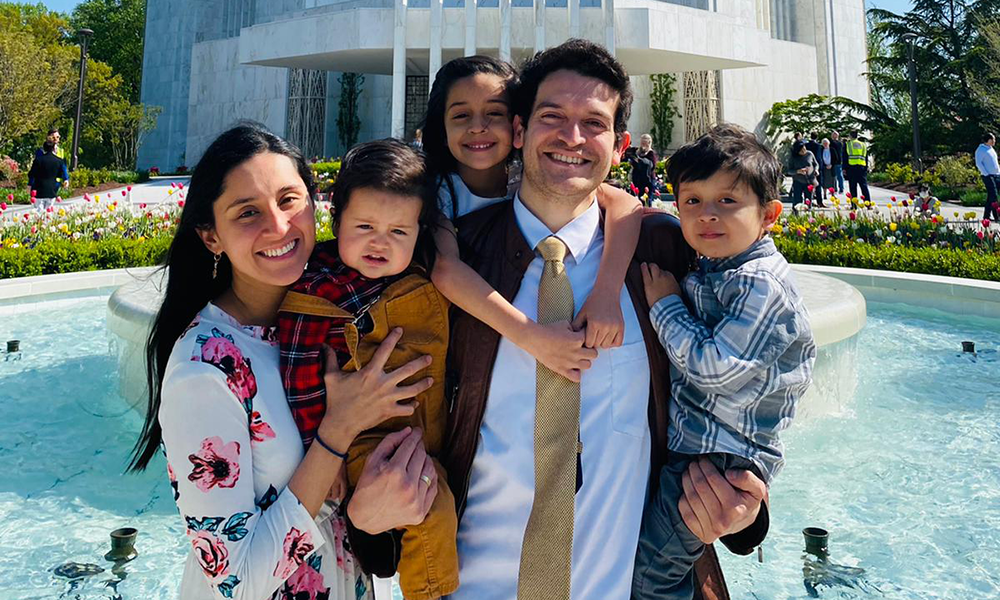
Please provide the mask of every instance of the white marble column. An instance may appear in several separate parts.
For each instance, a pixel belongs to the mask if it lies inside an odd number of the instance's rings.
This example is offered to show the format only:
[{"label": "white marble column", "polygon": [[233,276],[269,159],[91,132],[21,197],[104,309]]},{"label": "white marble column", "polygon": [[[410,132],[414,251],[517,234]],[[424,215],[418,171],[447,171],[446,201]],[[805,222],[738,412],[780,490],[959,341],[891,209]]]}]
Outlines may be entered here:
[{"label": "white marble column", "polygon": [[428,82],[429,88],[433,85],[436,74],[441,65],[442,59],[442,0],[430,0],[430,22],[429,59]]},{"label": "white marble column", "polygon": [[405,135],[406,54],[406,32],[407,0],[395,0],[392,87],[391,128],[391,136],[402,139]]},{"label": "white marble column", "polygon": [[465,56],[469,56],[477,54],[477,0],[465,0],[465,43],[464,52]]},{"label": "white marble column", "polygon": [[568,0],[569,38],[580,38],[580,0]]},{"label": "white marble column", "polygon": [[511,62],[511,0],[499,0],[500,22],[499,58],[504,61]]},{"label": "white marble column", "polygon": [[605,39],[604,43],[607,49],[612,56],[616,55],[615,42],[615,37],[614,0],[602,0],[603,16],[605,32]]},{"label": "white marble column", "polygon": [[536,53],[545,49],[545,0],[534,0],[534,14],[535,40],[534,49]]}]

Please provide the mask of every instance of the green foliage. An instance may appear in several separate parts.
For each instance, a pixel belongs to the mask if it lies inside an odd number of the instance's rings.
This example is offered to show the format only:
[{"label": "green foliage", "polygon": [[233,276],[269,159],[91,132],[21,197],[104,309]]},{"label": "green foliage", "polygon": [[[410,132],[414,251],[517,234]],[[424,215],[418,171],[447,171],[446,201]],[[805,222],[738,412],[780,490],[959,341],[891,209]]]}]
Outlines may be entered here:
[{"label": "green foliage", "polygon": [[110,66],[111,70],[122,78],[122,99],[129,104],[138,103],[140,96],[145,20],[145,0],[85,0],[74,8],[70,21],[73,29],[88,28],[95,32],[89,41],[88,52],[91,57]]},{"label": "green foliage", "polygon": [[780,161],[785,165],[790,149],[792,133],[802,132],[807,140],[810,133],[818,133],[818,139],[830,136],[831,131],[837,131],[845,141],[849,131],[856,129],[865,129],[865,120],[863,116],[867,108],[843,97],[833,97],[811,94],[801,98],[775,103],[765,115],[767,140],[771,147],[775,149]]},{"label": "green foliage", "polygon": [[963,206],[970,207],[985,207],[987,195],[985,190],[981,191],[975,190],[966,190],[968,191],[961,192],[959,196],[959,201]]},{"label": "green foliage", "polygon": [[357,142],[360,132],[361,125],[358,102],[361,94],[364,81],[364,75],[359,73],[344,73],[337,79],[341,86],[341,91],[338,109],[337,125],[338,129],[338,137],[342,148],[345,153]]},{"label": "green foliage", "polygon": [[[0,189],[0,193],[2,193],[2,199],[13,204],[30,204],[30,196],[27,187],[22,187],[15,189]],[[57,193],[57,197],[65,199],[72,196],[72,192],[64,187],[60,187]]]},{"label": "green foliage", "polygon": [[681,114],[675,105],[676,85],[676,75],[668,73],[649,75],[653,86],[650,99],[653,125],[650,134],[653,140],[653,146],[660,155],[665,153],[672,141],[672,136],[675,118]]},{"label": "green foliage", "polygon": [[341,165],[340,159],[331,161],[313,163],[310,165],[314,173],[314,178],[316,182],[317,191],[324,193],[331,191],[336,181]]},{"label": "green foliage", "polygon": [[776,239],[776,245],[789,262],[929,274],[995,281],[1000,281],[1000,256],[994,254],[978,253],[965,250],[927,247],[881,246],[854,243],[844,240],[827,243],[815,244],[789,238]]},{"label": "green foliage", "polygon": [[81,240],[59,239],[43,241],[32,247],[25,246],[0,248],[0,279],[59,273],[63,273],[155,265],[161,262],[172,240],[171,235],[162,235],[155,238],[142,240],[136,239]]},{"label": "green foliage", "polygon": [[148,172],[142,171],[142,172],[122,170],[100,169],[89,169],[81,167],[71,173],[70,181],[73,188],[95,187],[107,183],[112,183],[131,184],[143,182],[148,180]]},{"label": "green foliage", "polygon": [[977,185],[982,181],[978,170],[975,165],[973,157],[968,154],[942,157],[933,167],[933,171],[940,179],[942,184],[954,188]]}]

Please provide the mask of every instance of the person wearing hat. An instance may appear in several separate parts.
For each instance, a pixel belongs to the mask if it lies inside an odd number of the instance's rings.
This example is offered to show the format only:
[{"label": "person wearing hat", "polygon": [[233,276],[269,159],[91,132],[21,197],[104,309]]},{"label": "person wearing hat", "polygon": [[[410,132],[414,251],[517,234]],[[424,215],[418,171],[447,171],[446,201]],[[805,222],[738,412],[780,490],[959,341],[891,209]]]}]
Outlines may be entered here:
[{"label": "person wearing hat", "polygon": [[845,145],[845,155],[847,162],[846,175],[849,182],[850,193],[853,198],[858,198],[858,187],[860,186],[862,194],[861,198],[871,200],[867,179],[868,168],[867,145],[859,139],[857,131],[850,131],[849,139]]}]

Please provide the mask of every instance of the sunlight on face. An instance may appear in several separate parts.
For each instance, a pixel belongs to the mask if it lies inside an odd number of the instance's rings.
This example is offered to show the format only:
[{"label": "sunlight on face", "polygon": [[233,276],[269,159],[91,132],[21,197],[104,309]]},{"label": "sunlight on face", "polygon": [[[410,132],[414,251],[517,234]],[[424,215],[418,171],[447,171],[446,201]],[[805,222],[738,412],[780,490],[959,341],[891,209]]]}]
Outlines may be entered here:
[{"label": "sunlight on face", "polygon": [[404,271],[411,262],[419,231],[419,218],[423,203],[419,197],[402,195],[368,188],[361,188],[353,191],[348,202],[338,220],[337,240],[340,257],[344,264],[359,271],[367,278],[378,278],[396,275]]},{"label": "sunlight on face", "polygon": [[460,79],[451,86],[446,99],[445,126],[448,148],[459,164],[474,170],[486,170],[503,163],[511,152],[512,127],[505,81],[498,75],[479,73]]}]

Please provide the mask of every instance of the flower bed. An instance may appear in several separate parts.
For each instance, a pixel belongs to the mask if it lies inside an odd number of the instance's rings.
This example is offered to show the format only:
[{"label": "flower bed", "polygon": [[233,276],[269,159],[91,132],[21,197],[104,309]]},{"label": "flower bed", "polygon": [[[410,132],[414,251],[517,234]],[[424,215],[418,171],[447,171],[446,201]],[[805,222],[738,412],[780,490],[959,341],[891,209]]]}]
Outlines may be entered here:
[{"label": "flower bed", "polygon": [[[0,207],[0,279],[36,275],[128,267],[151,266],[159,263],[170,244],[184,204],[183,199],[155,205],[121,203],[96,196],[91,201],[67,206],[55,205],[46,212],[32,211],[6,216]],[[332,239],[329,203],[316,203],[317,238],[323,240]]]}]

